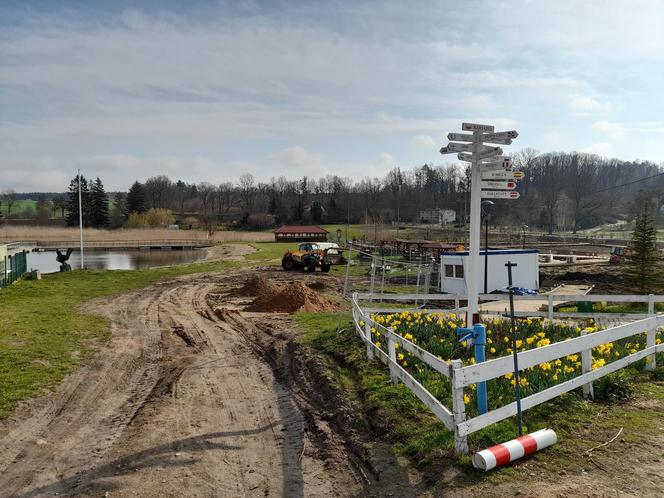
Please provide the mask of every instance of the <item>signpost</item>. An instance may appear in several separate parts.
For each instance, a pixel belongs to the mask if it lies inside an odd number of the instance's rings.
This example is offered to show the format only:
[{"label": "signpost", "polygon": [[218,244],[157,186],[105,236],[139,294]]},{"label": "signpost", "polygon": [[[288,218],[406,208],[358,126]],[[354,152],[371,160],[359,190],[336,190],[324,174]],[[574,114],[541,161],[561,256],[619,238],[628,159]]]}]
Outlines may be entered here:
[{"label": "signpost", "polygon": [[514,190],[517,184],[513,181],[501,181],[485,180],[483,177],[481,183],[482,189],[510,190]]},{"label": "signpost", "polygon": [[449,133],[447,136],[448,140],[453,141],[460,141],[473,142],[474,140],[474,135],[472,134],[456,133]]},{"label": "signpost", "polygon": [[[458,152],[458,160],[471,162],[470,238],[469,257],[469,275],[466,281],[467,285],[468,314],[466,322],[469,327],[479,321],[478,313],[480,257],[481,203],[482,198],[507,199],[515,199],[519,198],[519,193],[511,190],[516,187],[515,176],[509,176],[512,164],[510,157],[502,156],[503,152],[502,148],[489,145],[486,143],[496,143],[509,145],[518,135],[517,131],[496,132],[493,125],[463,122],[462,131],[473,132],[469,134],[449,133],[448,139],[467,143],[450,142],[447,146],[440,149],[441,154],[453,153]],[[493,176],[496,172],[502,175]],[[485,188],[497,190],[482,190]]]},{"label": "signpost", "polygon": [[480,124],[463,122],[462,125],[462,130],[467,131],[480,132],[484,132],[493,133],[495,130],[493,125]]},{"label": "signpost", "polygon": [[482,193],[482,198],[495,199],[512,199],[514,200],[519,198],[520,196],[519,192],[504,190],[483,190]]},{"label": "signpost", "polygon": [[483,180],[520,180],[524,178],[524,173],[520,171],[510,171],[506,170],[502,169],[488,170],[488,171],[483,169],[481,173]]},{"label": "signpost", "polygon": [[482,161],[482,165],[489,167],[493,165],[496,167],[500,167],[506,169],[510,169],[512,166],[512,159],[507,156],[498,156]]}]

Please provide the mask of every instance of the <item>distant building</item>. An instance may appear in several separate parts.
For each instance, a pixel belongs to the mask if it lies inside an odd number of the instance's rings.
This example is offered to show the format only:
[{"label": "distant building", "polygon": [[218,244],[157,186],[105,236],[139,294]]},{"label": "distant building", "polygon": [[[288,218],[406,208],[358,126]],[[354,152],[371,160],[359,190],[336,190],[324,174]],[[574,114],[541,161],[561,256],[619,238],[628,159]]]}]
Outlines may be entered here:
[{"label": "distant building", "polygon": [[302,242],[322,242],[327,240],[328,231],[318,226],[286,225],[274,230],[275,240],[279,242],[289,242],[293,241]]},{"label": "distant building", "polygon": [[456,211],[449,209],[435,209],[429,210],[421,211],[419,217],[421,223],[444,225],[445,224],[453,224],[456,220]]}]

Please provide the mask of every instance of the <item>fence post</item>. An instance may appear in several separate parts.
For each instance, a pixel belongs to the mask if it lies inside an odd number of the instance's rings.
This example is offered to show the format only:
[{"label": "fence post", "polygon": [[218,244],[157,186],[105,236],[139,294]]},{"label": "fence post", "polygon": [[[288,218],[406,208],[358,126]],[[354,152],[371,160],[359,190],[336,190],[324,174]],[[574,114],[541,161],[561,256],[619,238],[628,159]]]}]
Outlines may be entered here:
[{"label": "fence post", "polygon": [[[646,347],[654,347],[656,344],[656,338],[657,328],[653,326],[647,331]],[[648,371],[656,369],[656,354],[654,353],[646,357],[645,371],[646,369]],[[648,316],[650,317],[655,315],[655,308],[654,295],[649,293],[648,298]]]},{"label": "fence post", "polygon": [[464,388],[456,388],[456,373],[458,369],[462,368],[462,364],[461,360],[457,359],[451,361],[451,378],[450,378],[452,386],[452,404],[454,421],[455,443],[455,452],[458,454],[467,454],[469,451],[467,437],[459,434],[458,424],[464,422],[466,417],[465,415]]},{"label": "fence post", "polygon": [[418,271],[416,285],[416,293],[415,306],[419,305],[418,304],[419,299],[418,299],[420,287],[421,267],[421,259],[420,262],[418,266]]},{"label": "fence post", "polygon": [[376,261],[376,257],[372,254],[371,265],[371,273],[370,292],[371,296],[370,296],[369,300],[373,302],[373,297],[375,286]]},{"label": "fence post", "polygon": [[[430,285],[432,269],[432,265],[428,264],[426,268],[425,275],[425,281],[424,286],[425,288],[424,293],[425,295],[429,294],[430,290]],[[427,301],[426,296],[423,300],[423,305],[425,306],[427,305]]]},{"label": "fence post", "polygon": [[385,257],[383,254],[382,261],[382,270],[381,289],[381,293],[380,302],[383,302],[383,296],[385,284]]},{"label": "fence post", "polygon": [[396,373],[397,370],[396,365],[397,362],[395,342],[392,335],[394,332],[393,328],[388,328],[389,333],[385,335],[387,335],[388,341],[388,351],[390,360],[389,365],[391,382],[394,384],[398,384],[398,377]]},{"label": "fence post", "polygon": [[554,295],[550,294],[548,296],[548,319],[551,320],[553,319],[553,308],[554,310],[553,301],[553,296]]},{"label": "fence post", "polygon": [[373,349],[373,344],[371,332],[371,321],[367,317],[363,316],[365,323],[365,337],[367,352],[367,357],[372,360],[374,358]]},{"label": "fence post", "polygon": [[455,304],[455,314],[458,319],[460,312],[460,304],[459,293],[455,294],[455,300],[454,298]]},{"label": "fence post", "polygon": [[[582,368],[582,373],[584,374],[592,371],[592,349],[587,349],[582,351],[581,350]],[[592,382],[582,385],[584,398],[590,398],[594,399],[594,395]],[[580,332],[581,337],[587,335],[587,330],[585,329]]]},{"label": "fence post", "polygon": [[347,295],[348,286],[349,272],[352,256],[352,251],[353,247],[352,244],[349,244],[349,251],[348,255],[346,272],[345,277],[343,292],[343,297],[346,297]]}]

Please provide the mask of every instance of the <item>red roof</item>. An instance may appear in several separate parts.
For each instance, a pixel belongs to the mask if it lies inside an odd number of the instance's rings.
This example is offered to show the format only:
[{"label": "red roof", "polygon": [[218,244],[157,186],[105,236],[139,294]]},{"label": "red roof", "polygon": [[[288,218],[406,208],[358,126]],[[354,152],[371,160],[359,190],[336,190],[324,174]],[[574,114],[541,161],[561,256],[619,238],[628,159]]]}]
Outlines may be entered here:
[{"label": "red roof", "polygon": [[286,225],[272,231],[276,234],[298,234],[302,233],[311,234],[328,234],[328,231],[318,226],[310,226],[290,225]]}]

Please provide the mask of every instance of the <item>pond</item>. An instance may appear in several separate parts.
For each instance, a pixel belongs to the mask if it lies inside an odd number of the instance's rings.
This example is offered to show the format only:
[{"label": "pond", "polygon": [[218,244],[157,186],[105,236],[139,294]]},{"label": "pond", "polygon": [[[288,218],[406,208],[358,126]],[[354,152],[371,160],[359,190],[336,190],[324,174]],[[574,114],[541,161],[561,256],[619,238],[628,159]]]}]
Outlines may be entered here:
[{"label": "pond", "polygon": [[[187,250],[89,250],[84,253],[85,268],[96,269],[122,270],[147,268],[195,262],[205,258],[205,250],[197,249]],[[27,270],[36,269],[43,273],[51,273],[58,272],[60,265],[56,260],[56,253],[52,251],[45,251],[41,252],[30,252],[27,256]],[[80,269],[80,255],[79,251],[73,251],[68,262],[73,269]]]}]

